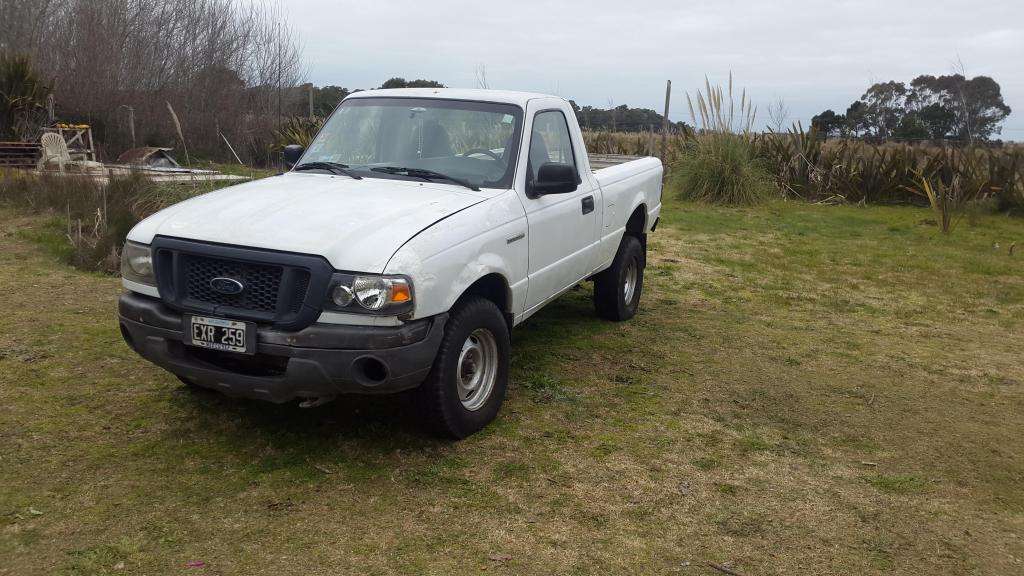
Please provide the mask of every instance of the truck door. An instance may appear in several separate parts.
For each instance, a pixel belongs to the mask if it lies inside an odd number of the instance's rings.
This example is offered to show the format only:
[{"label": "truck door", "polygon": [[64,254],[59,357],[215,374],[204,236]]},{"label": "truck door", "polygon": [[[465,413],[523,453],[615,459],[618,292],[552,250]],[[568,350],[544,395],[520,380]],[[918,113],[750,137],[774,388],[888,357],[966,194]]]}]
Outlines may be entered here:
[{"label": "truck door", "polygon": [[526,173],[526,189],[522,195],[529,228],[529,279],[526,302],[527,311],[581,280],[591,271],[592,253],[597,241],[599,202],[588,174],[581,175],[576,189],[572,192],[537,196],[529,193],[531,182],[535,181],[540,167],[549,162],[568,164],[576,168],[587,165],[578,160],[585,150],[574,150],[567,119],[562,108],[536,112],[528,140],[528,159]]}]

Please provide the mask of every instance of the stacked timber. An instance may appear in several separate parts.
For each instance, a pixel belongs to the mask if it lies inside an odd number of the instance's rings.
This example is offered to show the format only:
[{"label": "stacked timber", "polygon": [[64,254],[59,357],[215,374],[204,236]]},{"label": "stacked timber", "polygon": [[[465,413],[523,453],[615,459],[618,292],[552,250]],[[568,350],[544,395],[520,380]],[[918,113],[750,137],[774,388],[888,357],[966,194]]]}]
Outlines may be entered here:
[{"label": "stacked timber", "polygon": [[41,150],[41,145],[38,143],[20,142],[0,142],[0,168],[35,168],[40,158]]}]

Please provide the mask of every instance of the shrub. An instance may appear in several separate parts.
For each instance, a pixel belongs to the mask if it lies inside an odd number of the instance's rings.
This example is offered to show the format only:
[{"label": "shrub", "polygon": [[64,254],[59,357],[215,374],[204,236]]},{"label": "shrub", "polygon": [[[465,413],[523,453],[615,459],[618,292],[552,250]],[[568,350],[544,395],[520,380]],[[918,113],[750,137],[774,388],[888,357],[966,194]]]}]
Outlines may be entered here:
[{"label": "shrub", "polygon": [[273,131],[273,142],[272,146],[275,153],[280,152],[286,145],[297,144],[307,148],[324,123],[324,119],[319,118],[297,117],[292,117],[285,120],[278,129]]},{"label": "shrub", "polygon": [[995,188],[994,193],[999,210],[1018,215],[1024,215],[1024,149],[1017,147],[1004,154],[989,152],[988,170],[990,175],[990,180]]},{"label": "shrub", "polygon": [[968,204],[976,200],[983,193],[983,188],[977,188],[965,182],[963,177],[959,174],[954,174],[951,181],[948,185],[939,178],[931,177],[921,174],[917,186],[911,191],[928,199],[929,204],[937,217],[940,230],[943,234],[950,234],[961,218]]},{"label": "shrub", "polygon": [[[927,205],[926,199],[912,191],[919,185],[918,173],[939,174],[947,185],[955,173],[965,182],[983,188],[983,197],[991,200],[990,205],[1002,212],[1024,215],[1024,145],[964,148],[926,144],[873,143],[847,139],[822,139],[813,127],[806,131],[798,124],[787,132],[750,135],[755,155],[782,194],[810,201],[833,201],[862,203]],[[690,132],[669,135],[667,151],[661,152],[659,135],[652,147],[650,135],[634,133],[584,132],[588,152],[595,154],[657,155],[666,166],[667,182],[672,182],[681,166],[680,161],[698,136]]]},{"label": "shrub", "polygon": [[28,172],[15,170],[0,170],[0,202],[26,212],[53,216],[54,220],[36,238],[66,262],[81,269],[111,273],[118,272],[120,250],[130,229],[143,218],[162,208],[195,195],[212,190],[212,185],[195,187],[179,184],[157,184],[139,174],[114,178],[106,185],[88,177],[76,176],[36,175]]},{"label": "shrub", "polygon": [[734,205],[753,204],[766,200],[775,194],[776,190],[762,162],[757,158],[752,144],[748,138],[737,134],[710,132],[697,135],[684,149],[672,167],[672,171],[668,184],[681,198],[708,202]]},{"label": "shrub", "polygon": [[675,161],[670,166],[669,185],[681,198],[722,204],[755,204],[774,195],[774,187],[762,162],[757,156],[751,131],[757,112],[742,90],[738,103],[734,95],[731,72],[727,88],[712,86],[706,78],[704,92],[698,91],[696,97],[686,96],[692,122],[700,129],[685,142]]},{"label": "shrub", "polygon": [[41,79],[33,68],[28,58],[23,55],[14,55],[0,48],[0,140],[29,138],[35,136],[44,113],[44,101],[50,89]]},{"label": "shrub", "polygon": [[1016,147],[992,148],[897,144],[874,144],[853,140],[822,140],[814,128],[806,132],[798,125],[785,134],[763,134],[755,137],[755,148],[780,188],[788,194],[812,201],[837,199],[853,202],[921,204],[926,195],[920,187],[921,176],[939,180],[948,187],[956,177],[960,185],[977,190],[980,198],[995,197],[1000,210],[1012,211],[1024,201],[1024,154]]}]

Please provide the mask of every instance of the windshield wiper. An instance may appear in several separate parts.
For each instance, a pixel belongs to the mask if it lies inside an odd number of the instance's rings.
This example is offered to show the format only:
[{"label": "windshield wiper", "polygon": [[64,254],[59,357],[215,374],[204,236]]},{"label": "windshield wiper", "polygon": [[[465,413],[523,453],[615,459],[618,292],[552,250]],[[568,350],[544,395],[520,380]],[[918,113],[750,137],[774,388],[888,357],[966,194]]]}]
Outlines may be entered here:
[{"label": "windshield wiper", "polygon": [[389,166],[371,168],[372,171],[393,174],[404,174],[409,176],[426,180],[446,180],[465,187],[475,191],[479,191],[479,187],[463,179],[451,176],[431,170],[426,169]]},{"label": "windshield wiper", "polygon": [[300,164],[292,169],[297,171],[308,170],[312,170],[316,169],[325,170],[335,174],[345,175],[357,180],[364,178],[350,170],[348,165],[340,163],[323,161],[314,161]]}]

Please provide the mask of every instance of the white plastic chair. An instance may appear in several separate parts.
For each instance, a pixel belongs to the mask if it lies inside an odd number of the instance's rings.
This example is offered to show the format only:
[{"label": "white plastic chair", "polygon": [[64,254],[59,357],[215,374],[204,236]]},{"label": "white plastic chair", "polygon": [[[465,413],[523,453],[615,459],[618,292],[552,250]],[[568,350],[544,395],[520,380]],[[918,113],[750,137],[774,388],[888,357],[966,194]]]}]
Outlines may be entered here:
[{"label": "white plastic chair", "polygon": [[69,150],[63,136],[58,133],[50,132],[43,134],[40,141],[42,146],[42,156],[38,167],[42,169],[52,161],[57,161],[60,172],[63,172],[65,164],[71,161]]},{"label": "white plastic chair", "polygon": [[48,132],[43,134],[40,141],[42,146],[42,156],[39,165],[40,170],[52,161],[57,161],[59,170],[63,172],[66,165],[70,164],[85,169],[101,168],[102,164],[98,162],[86,161],[72,161],[66,141],[61,134],[54,132]]}]

